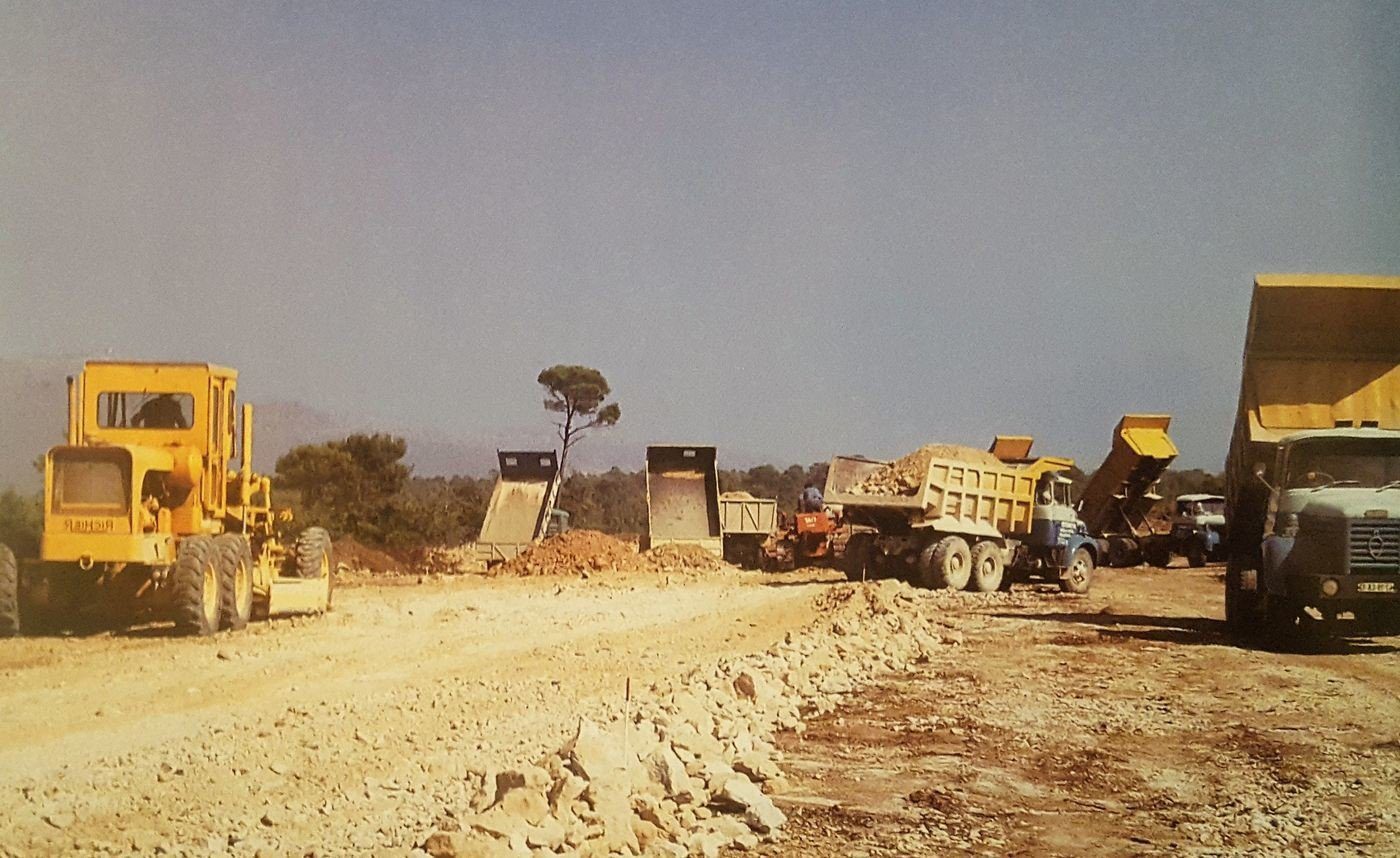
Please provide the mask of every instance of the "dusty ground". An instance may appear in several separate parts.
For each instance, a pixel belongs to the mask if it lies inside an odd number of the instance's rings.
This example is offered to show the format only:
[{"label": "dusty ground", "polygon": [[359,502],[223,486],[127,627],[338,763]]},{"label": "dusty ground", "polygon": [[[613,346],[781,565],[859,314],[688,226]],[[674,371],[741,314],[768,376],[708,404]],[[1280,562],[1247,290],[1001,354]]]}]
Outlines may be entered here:
[{"label": "dusty ground", "polygon": [[[468,766],[533,759],[559,745],[580,714],[600,718],[621,708],[623,689],[766,648],[816,618],[812,597],[826,588],[821,575],[729,575],[595,581],[496,579],[340,590],[337,611],[326,618],[277,622],[209,640],[171,639],[155,628],[119,635],[0,642],[0,853],[225,854],[403,854],[435,823],[448,801],[442,787]],[[1019,607],[953,611],[949,618],[964,640],[955,659],[884,677],[838,712],[811,722],[804,738],[786,737],[789,821],[783,841],[760,848],[767,856],[954,853],[1123,855],[1180,851],[1331,854],[1394,853],[1400,843],[1400,665],[1391,639],[1313,655],[1282,655],[1236,650],[1220,636],[1218,583],[1209,569],[1105,572],[1087,599],[1047,594]]]},{"label": "dusty ground", "polygon": [[805,737],[785,741],[794,793],[783,804],[791,816],[784,843],[762,850],[769,856],[970,853],[991,855],[1294,854],[1400,854],[1400,664],[1394,639],[1337,646],[1316,655],[1282,655],[1237,649],[1222,636],[1219,580],[1210,570],[1118,570],[1102,574],[1092,595],[1082,600],[1050,600],[1035,607],[964,615],[966,645],[954,663],[932,664],[915,674],[883,678],[844,710],[811,723]]},{"label": "dusty ground", "polygon": [[684,577],[598,581],[467,579],[440,584],[339,589],[336,612],[322,618],[255,624],[248,632],[209,639],[172,639],[159,627],[116,636],[0,640],[0,830],[0,854],[45,855],[69,852],[232,854],[302,854],[302,847],[316,845],[320,854],[360,854],[413,845],[444,808],[438,786],[468,766],[530,760],[558,746],[581,714],[599,717],[623,705],[624,687],[671,676],[726,655],[760,651],[813,619],[812,597],[823,585],[770,586],[784,579],[731,574],[708,580]]}]

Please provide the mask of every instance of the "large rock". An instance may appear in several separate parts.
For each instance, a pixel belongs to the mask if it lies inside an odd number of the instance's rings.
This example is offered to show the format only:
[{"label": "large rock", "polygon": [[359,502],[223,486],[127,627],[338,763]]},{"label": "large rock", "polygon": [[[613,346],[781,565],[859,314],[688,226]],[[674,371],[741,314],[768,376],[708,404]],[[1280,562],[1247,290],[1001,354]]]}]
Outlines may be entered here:
[{"label": "large rock", "polygon": [[423,851],[434,858],[510,858],[511,850],[505,845],[489,835],[478,832],[436,832],[428,838],[422,846]]},{"label": "large rock", "polygon": [[661,746],[656,749],[646,761],[647,770],[652,780],[661,786],[665,797],[679,803],[690,803],[696,800],[699,791],[676,753],[668,746]]},{"label": "large rock", "polygon": [[597,724],[582,718],[575,735],[565,749],[572,771],[589,781],[613,779],[621,779],[628,768],[618,738],[608,735]]},{"label": "large rock", "polygon": [[712,800],[713,804],[722,809],[740,812],[751,828],[760,833],[766,834],[776,830],[786,822],[786,817],[762,791],[753,782],[742,776],[736,775],[725,782],[716,792]]}]

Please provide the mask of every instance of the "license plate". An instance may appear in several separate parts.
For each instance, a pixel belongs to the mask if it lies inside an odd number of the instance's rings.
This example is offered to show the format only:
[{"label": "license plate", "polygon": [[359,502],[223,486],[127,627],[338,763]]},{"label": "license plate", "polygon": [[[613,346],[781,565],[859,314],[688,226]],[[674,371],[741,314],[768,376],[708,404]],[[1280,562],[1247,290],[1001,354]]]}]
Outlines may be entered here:
[{"label": "license plate", "polygon": [[70,519],[65,519],[65,529],[74,533],[109,533],[115,531],[116,520],[108,518],[84,519]]},{"label": "license plate", "polygon": [[1364,593],[1396,593],[1396,584],[1393,582],[1358,582],[1356,591]]}]

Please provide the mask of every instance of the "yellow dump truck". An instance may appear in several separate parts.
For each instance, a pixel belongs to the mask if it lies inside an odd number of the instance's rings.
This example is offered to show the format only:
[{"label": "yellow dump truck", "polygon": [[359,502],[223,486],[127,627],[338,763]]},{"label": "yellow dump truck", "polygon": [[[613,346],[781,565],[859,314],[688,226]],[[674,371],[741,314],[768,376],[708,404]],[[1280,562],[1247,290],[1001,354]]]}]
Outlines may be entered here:
[{"label": "yellow dump truck", "polygon": [[241,426],[236,403],[237,372],[208,364],[102,362],[88,362],[77,379],[69,378],[67,441],[45,455],[44,519],[39,559],[23,559],[12,576],[0,567],[0,634],[84,624],[94,619],[113,626],[148,617],[172,619],[180,632],[195,634],[242,628],[249,620],[274,614],[325,611],[331,603],[332,551],[329,535],[321,528],[307,528],[288,546],[280,532],[291,516],[272,507],[269,480],[252,471],[253,431],[252,406],[243,404]]},{"label": "yellow dump truck", "polygon": [[831,461],[824,496],[827,503],[840,506],[845,520],[854,530],[846,547],[845,572],[852,580],[890,575],[908,577],[931,588],[998,590],[1014,576],[1046,578],[1057,582],[1065,592],[1084,593],[1090,588],[1098,548],[1069,502],[1070,481],[1062,473],[1074,465],[1070,458],[1030,458],[1030,438],[999,438],[990,455],[979,459],[931,457],[912,494],[865,493],[861,484],[891,463],[859,457],[837,456]]},{"label": "yellow dump truck", "polygon": [[1121,419],[1115,428],[1109,453],[1084,488],[1078,503],[1081,519],[1098,541],[1103,565],[1116,567],[1136,565],[1146,558],[1155,565],[1163,565],[1170,556],[1169,533],[1157,534],[1147,514],[1161,498],[1154,490],[1157,482],[1179,452],[1167,433],[1171,418],[1167,415],[1127,414]]},{"label": "yellow dump truck", "polygon": [[546,535],[553,519],[556,523],[563,514],[554,508],[561,482],[556,452],[552,451],[498,451],[498,475],[475,546],[477,565],[485,568],[510,560]]},{"label": "yellow dump truck", "polygon": [[1317,632],[1394,633],[1400,631],[1400,277],[1302,274],[1261,274],[1256,277],[1245,341],[1238,411],[1226,465],[1226,513],[1230,529],[1224,603],[1231,630],[1286,646]]}]

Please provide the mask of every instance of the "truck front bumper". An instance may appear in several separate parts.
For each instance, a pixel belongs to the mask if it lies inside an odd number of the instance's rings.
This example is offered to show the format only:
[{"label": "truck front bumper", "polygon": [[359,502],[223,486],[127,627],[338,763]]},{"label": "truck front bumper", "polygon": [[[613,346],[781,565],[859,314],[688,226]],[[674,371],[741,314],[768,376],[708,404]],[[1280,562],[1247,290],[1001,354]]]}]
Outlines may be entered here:
[{"label": "truck front bumper", "polygon": [[1348,603],[1400,602],[1400,575],[1376,575],[1368,576],[1350,575],[1298,574],[1294,573],[1284,578],[1288,597],[1319,607],[1332,605],[1342,609]]}]

